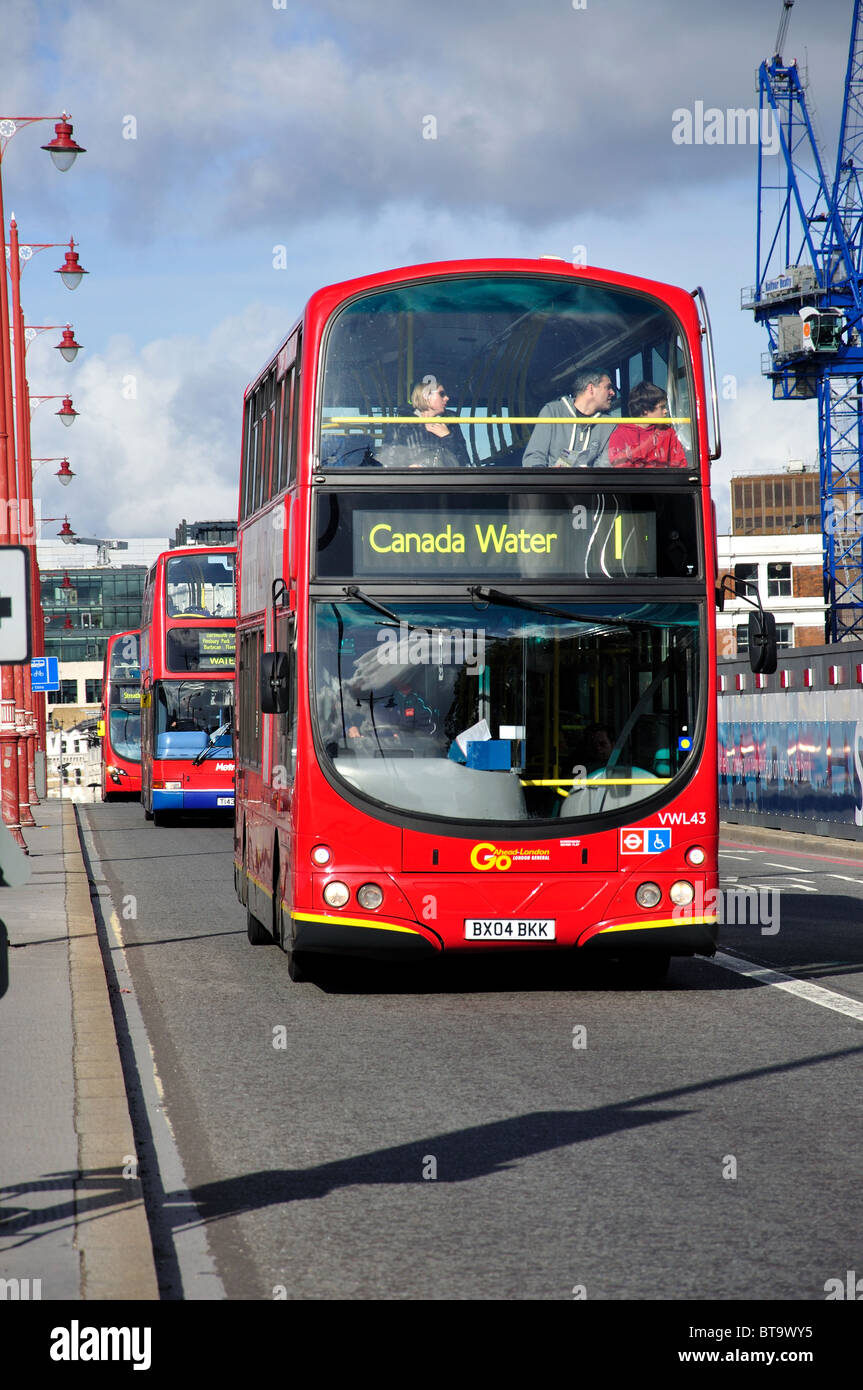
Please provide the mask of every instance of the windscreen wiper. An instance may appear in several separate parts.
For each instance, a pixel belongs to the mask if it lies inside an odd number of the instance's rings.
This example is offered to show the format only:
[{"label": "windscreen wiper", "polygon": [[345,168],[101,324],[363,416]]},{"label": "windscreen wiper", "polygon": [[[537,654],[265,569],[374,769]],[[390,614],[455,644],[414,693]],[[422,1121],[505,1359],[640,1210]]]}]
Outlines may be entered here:
[{"label": "windscreen wiper", "polygon": [[198,755],[193,759],[193,766],[199,765],[206,757],[218,738],[231,730],[232,726],[231,720],[218,727],[209,737],[208,742]]},{"label": "windscreen wiper", "polygon": [[628,619],[597,615],[589,615],[568,611],[544,604],[540,604],[502,590],[477,586],[468,586],[468,592],[472,597],[484,602],[503,606],[516,607],[573,622],[584,623],[594,628],[613,627],[623,627],[629,629],[648,629],[657,625],[637,619]]},{"label": "windscreen wiper", "polygon": [[388,618],[397,626],[403,626],[410,631],[418,631],[433,632],[434,628],[427,625],[417,625],[406,622],[390,609],[380,604],[371,598],[356,586],[345,586],[344,591],[347,595],[356,599],[372,610]]}]

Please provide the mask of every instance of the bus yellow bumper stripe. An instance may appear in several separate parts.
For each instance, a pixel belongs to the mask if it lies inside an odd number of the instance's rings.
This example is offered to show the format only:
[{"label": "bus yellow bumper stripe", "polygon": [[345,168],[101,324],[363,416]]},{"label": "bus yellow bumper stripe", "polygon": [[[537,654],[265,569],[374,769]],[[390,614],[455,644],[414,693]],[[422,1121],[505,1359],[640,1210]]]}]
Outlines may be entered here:
[{"label": "bus yellow bumper stripe", "polygon": [[715,925],[718,919],[717,913],[700,916],[690,916],[661,919],[650,921],[641,921],[619,924],[600,929],[597,935],[615,932],[637,930],[660,928],[672,926],[705,924],[710,925]]},{"label": "bus yellow bumper stripe", "polygon": [[335,924],[374,929],[417,935],[425,939],[422,933],[406,927],[380,920],[357,919],[329,914],[323,914],[291,911],[291,917],[298,921],[316,922],[328,924]]}]

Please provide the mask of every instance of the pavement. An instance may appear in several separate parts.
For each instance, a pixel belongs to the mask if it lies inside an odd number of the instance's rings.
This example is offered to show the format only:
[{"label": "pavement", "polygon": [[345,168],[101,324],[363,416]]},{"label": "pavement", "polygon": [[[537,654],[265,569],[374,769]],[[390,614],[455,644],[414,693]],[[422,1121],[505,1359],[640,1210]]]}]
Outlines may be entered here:
[{"label": "pavement", "polygon": [[720,821],[720,840],[727,843],[748,844],[758,847],[789,851],[797,850],[802,855],[830,855],[852,859],[863,859],[863,841],[812,834],[807,834],[804,829],[791,831],[764,828],[742,822],[733,823]]},{"label": "pavement", "polygon": [[[0,1298],[81,1301],[158,1300],[159,1293],[112,1004],[119,1003],[109,941],[100,938],[90,899],[99,887],[89,882],[72,803],[47,799],[34,809],[37,825],[26,832],[31,873],[23,887],[0,887],[0,914],[9,936],[9,986],[0,1003],[0,1278]],[[722,824],[722,840],[788,848],[790,842],[821,852],[863,857],[863,843]]]},{"label": "pavement", "polygon": [[105,967],[72,803],[47,799],[33,809],[37,825],[26,830],[32,875],[23,887],[0,887],[0,913],[9,937],[9,987],[0,1004],[0,1299],[85,1300],[156,1300],[158,1288],[108,983],[114,972]]}]

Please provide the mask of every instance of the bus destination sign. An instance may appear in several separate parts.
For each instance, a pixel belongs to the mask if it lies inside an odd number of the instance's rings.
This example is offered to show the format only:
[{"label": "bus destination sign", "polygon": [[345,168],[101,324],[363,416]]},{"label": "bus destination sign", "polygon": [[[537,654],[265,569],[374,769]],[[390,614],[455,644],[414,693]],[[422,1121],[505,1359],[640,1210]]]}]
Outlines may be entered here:
[{"label": "bus destination sign", "polygon": [[656,575],[656,527],[653,513],[614,507],[602,508],[597,516],[590,507],[576,506],[558,510],[526,510],[514,514],[506,509],[482,510],[463,508],[456,515],[421,509],[395,511],[381,507],[353,512],[353,570],[360,577],[439,575],[443,573],[521,577],[582,577],[647,576]]},{"label": "bus destination sign", "polygon": [[236,639],[234,629],[204,628],[187,628],[175,627],[169,629],[166,635],[168,669],[174,671],[191,671],[234,670]]}]

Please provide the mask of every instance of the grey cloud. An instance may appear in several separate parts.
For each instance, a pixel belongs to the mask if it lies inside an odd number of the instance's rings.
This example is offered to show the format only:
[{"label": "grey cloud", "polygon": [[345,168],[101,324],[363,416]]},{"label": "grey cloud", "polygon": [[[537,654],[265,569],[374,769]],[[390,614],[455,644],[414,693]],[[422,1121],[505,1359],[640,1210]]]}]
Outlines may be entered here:
[{"label": "grey cloud", "polygon": [[[93,4],[78,7],[62,33],[64,60],[93,114],[93,164],[111,172],[115,230],[145,238],[158,236],[167,220],[185,231],[196,218],[218,230],[271,218],[296,227],[330,214],[363,216],[402,203],[500,213],[527,228],[567,214],[603,211],[624,219],[637,215],[651,196],[755,173],[755,152],[750,146],[683,146],[672,143],[672,112],[700,101],[723,110],[754,105],[754,69],[773,44],[778,15],[737,0],[718,6],[711,0],[590,0],[585,11],[547,0],[530,8],[514,3],[415,5],[326,3],[282,11],[221,0],[185,7],[158,0],[147,6]],[[822,0],[817,17],[794,10],[790,42],[808,43],[815,92],[826,129],[833,127],[849,24],[847,0]],[[138,116],[139,141],[122,142],[119,123],[126,112]],[[424,116],[436,117],[437,140],[423,139]]]}]

